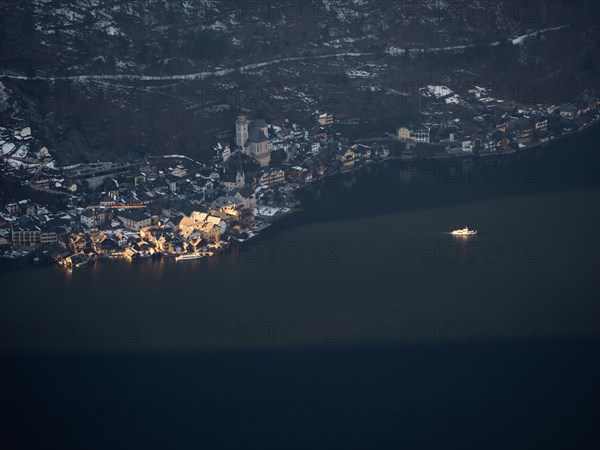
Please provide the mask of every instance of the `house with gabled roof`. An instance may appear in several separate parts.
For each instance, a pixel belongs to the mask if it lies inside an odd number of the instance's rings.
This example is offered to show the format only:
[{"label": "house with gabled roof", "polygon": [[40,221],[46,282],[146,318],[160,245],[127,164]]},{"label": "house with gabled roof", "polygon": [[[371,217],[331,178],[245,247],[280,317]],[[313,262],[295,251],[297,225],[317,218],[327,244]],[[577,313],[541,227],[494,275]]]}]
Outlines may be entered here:
[{"label": "house with gabled roof", "polygon": [[248,186],[243,188],[234,190],[230,193],[233,197],[235,199],[243,203],[244,208],[253,209],[256,205],[256,195],[255,190]]},{"label": "house with gabled roof", "polygon": [[116,217],[122,222],[124,226],[130,229],[137,231],[145,227],[150,226],[151,222],[150,216],[140,209],[132,209],[128,210],[120,211],[116,213]]}]

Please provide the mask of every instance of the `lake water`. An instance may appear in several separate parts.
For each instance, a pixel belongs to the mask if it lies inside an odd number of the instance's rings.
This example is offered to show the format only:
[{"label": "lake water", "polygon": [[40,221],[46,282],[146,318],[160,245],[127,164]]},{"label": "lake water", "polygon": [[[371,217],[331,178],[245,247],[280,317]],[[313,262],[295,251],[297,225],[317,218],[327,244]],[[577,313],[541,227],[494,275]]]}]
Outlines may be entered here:
[{"label": "lake water", "polygon": [[[302,192],[303,211],[283,219],[256,240],[204,261],[103,262],[71,272],[55,267],[2,269],[0,289],[3,363],[0,386],[4,431],[0,436],[15,449],[41,439],[51,448],[282,448],[289,449],[406,448],[582,448],[598,440],[598,380],[600,182],[599,131],[597,127],[547,146],[498,159],[431,161],[425,163],[392,161],[335,177]],[[456,238],[448,231],[466,226],[480,230],[476,237]],[[40,434],[20,433],[34,425]]]}]

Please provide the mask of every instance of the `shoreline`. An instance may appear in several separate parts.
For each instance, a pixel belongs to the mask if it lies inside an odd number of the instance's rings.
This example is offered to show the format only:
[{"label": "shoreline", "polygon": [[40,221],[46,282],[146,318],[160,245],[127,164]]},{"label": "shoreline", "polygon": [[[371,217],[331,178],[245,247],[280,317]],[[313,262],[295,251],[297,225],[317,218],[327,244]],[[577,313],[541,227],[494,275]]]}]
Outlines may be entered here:
[{"label": "shoreline", "polygon": [[[504,157],[511,155],[515,155],[522,151],[525,151],[549,145],[569,136],[576,135],[581,133],[596,125],[600,125],[600,119],[595,119],[575,130],[565,132],[558,136],[543,142],[536,142],[514,150],[514,151],[481,155],[471,152],[464,154],[448,154],[440,157],[432,156],[416,155],[410,159],[403,158],[398,155],[390,155],[386,157],[375,160],[369,160],[365,163],[345,170],[338,170],[326,174],[320,178],[314,179],[307,183],[300,185],[292,190],[293,193],[299,192],[319,183],[325,182],[330,178],[341,175],[357,172],[372,166],[381,164],[390,161],[408,161],[431,160],[448,160],[470,158],[475,158]],[[286,213],[277,220],[280,220],[289,214]]]},{"label": "shoreline", "polygon": [[[300,192],[319,183],[327,182],[328,179],[338,176],[358,172],[369,167],[376,166],[389,161],[403,161],[407,162],[416,161],[440,160],[444,161],[468,158],[476,158],[503,157],[525,151],[549,145],[569,136],[577,135],[591,128],[600,124],[600,119],[596,119],[574,130],[568,131],[544,142],[536,142],[510,152],[492,153],[482,155],[470,152],[464,154],[428,155],[420,155],[416,152],[411,158],[404,158],[399,155],[389,155],[385,157],[362,162],[346,169],[339,169],[325,174],[318,178],[313,178],[310,182],[297,185],[291,189],[291,194],[295,196],[297,192]],[[16,257],[0,256],[0,266],[15,266],[40,267],[46,265],[58,265],[70,270],[92,263],[104,260],[123,260],[132,262],[150,259],[174,259],[185,254],[174,253],[162,254],[144,255],[133,258],[124,256],[122,254],[100,255],[87,259],[83,264],[72,266],[67,266],[59,262],[41,258],[37,261],[30,255]],[[260,225],[245,239],[236,238],[232,236],[219,247],[213,249],[215,254],[224,252],[234,243],[241,245],[260,237],[263,231],[270,228],[284,219],[303,210],[301,206],[285,206],[273,206],[287,211],[275,213],[272,218],[263,218]],[[204,259],[210,256],[203,256],[196,259]]]},{"label": "shoreline", "polygon": [[[583,132],[596,125],[600,125],[600,119],[595,119],[575,130],[565,132],[558,136],[543,142],[535,142],[508,152],[489,153],[482,155],[472,152],[467,152],[454,154],[450,153],[435,155],[420,155],[416,154],[410,159],[397,155],[390,155],[386,157],[375,160],[369,160],[364,164],[352,167],[345,170],[338,170],[328,173],[323,176],[301,185],[295,188],[292,192],[300,191],[317,183],[325,181],[329,178],[340,175],[356,172],[371,166],[380,164],[389,161],[408,161],[431,160],[443,160],[473,158],[506,157],[506,156],[518,154],[519,152],[528,150],[539,147],[547,146],[548,144],[556,142],[568,136],[576,135]],[[394,142],[409,143],[411,141],[396,141]],[[395,141],[390,138],[389,141]]]}]

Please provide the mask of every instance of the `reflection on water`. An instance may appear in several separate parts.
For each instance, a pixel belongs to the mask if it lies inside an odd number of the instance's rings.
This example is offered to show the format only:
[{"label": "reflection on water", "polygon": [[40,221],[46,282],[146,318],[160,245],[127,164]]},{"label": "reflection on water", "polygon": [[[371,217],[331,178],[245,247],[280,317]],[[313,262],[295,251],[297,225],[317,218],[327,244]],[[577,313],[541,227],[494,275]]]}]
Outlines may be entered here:
[{"label": "reflection on water", "polygon": [[[0,419],[0,448],[38,448],[39,438],[50,448],[115,448],[168,448],[397,448],[399,442],[410,448],[585,448],[598,439],[598,332],[599,210],[598,155],[588,135],[577,138],[568,158],[558,145],[503,160],[505,177],[493,183],[481,176],[454,181],[456,167],[442,176],[436,165],[426,167],[430,179],[396,161],[314,185],[303,193],[304,212],[284,219],[255,240],[209,258],[183,262],[167,259],[135,261],[104,261],[69,271],[54,266],[3,271],[0,286],[0,350],[17,352],[2,356]],[[467,224],[480,232],[466,239],[448,233]],[[536,169],[524,178],[522,168],[533,162]]]},{"label": "reflection on water", "polygon": [[[472,160],[451,161],[450,171],[438,161],[411,163],[389,161],[366,170],[341,175],[302,191],[303,212],[286,218],[249,243],[234,246],[207,259],[176,262],[172,259],[150,259],[133,262],[103,261],[70,271],[55,267],[13,270],[3,274],[3,296],[19,300],[2,306],[2,316],[7,322],[29,324],[97,321],[104,324],[135,322],[142,333],[136,349],[202,348],[220,346],[220,342],[203,342],[201,323],[212,322],[233,326],[264,322],[293,323],[306,331],[316,323],[337,326],[337,344],[392,343],[403,340],[403,323],[425,324],[436,332],[458,323],[463,334],[469,332],[464,323],[493,324],[510,337],[525,324],[532,324],[537,338],[597,336],[598,296],[598,227],[599,175],[593,163],[598,161],[598,153],[586,145],[575,146],[567,159],[561,146],[552,146],[475,165]],[[448,232],[468,224],[480,232],[474,237],[453,236]],[[493,182],[484,175],[493,162],[504,176]],[[3,341],[4,348],[19,348],[21,342],[19,334]],[[585,145],[597,135],[597,130],[577,138]],[[46,345],[51,349],[61,348],[62,342]],[[94,348],[110,347],[110,342],[102,342]]]},{"label": "reflection on water", "polygon": [[[598,298],[598,213],[593,209],[600,199],[599,189],[587,189],[562,193],[500,198],[460,205],[307,223],[310,211],[248,244],[236,245],[210,258],[180,262],[165,258],[135,261],[102,261],[70,271],[55,266],[5,273],[3,294],[20,300],[2,307],[3,321],[23,324],[25,330],[35,324],[96,321],[106,328],[115,323],[135,323],[140,328],[140,341],[126,350],[150,349],[287,346],[312,345],[312,341],[286,341],[204,340],[202,323],[222,324],[230,332],[257,324],[264,331],[264,323],[291,323],[306,333],[317,324],[334,324],[337,328],[336,345],[402,342],[413,325],[434,337],[432,343],[441,343],[458,330],[464,339],[475,332],[479,341],[498,336],[503,339],[574,337],[588,337],[597,335]],[[3,340],[4,348],[76,348],[95,349],[111,347],[111,341],[102,341],[90,346],[81,341],[29,342],[21,330]],[[463,222],[477,225],[480,233],[475,236],[455,236],[447,232]],[[574,233],[561,232],[570,226]]]}]

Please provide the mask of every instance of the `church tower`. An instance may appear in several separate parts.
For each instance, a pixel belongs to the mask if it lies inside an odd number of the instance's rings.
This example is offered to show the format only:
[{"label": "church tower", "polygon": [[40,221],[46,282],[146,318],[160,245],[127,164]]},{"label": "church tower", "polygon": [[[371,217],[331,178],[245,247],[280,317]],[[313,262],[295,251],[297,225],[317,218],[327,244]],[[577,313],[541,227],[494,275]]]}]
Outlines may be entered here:
[{"label": "church tower", "polygon": [[237,117],[236,124],[236,146],[243,148],[248,138],[248,131],[249,123],[246,116],[242,115]]}]

